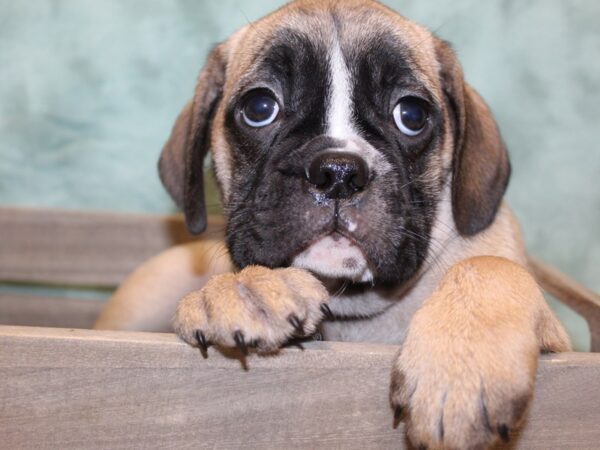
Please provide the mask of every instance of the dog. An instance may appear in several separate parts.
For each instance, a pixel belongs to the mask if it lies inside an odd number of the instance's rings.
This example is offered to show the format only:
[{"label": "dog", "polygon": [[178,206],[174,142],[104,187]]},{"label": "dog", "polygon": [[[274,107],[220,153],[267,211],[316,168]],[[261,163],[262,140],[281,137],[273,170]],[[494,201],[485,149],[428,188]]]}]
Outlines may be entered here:
[{"label": "dog", "polygon": [[272,353],[294,337],[319,332],[325,340],[362,341],[402,344],[392,368],[390,398],[396,421],[405,420],[408,438],[419,448],[485,448],[519,425],[531,397],[539,353],[569,351],[568,337],[546,303],[531,273],[518,224],[503,198],[510,175],[509,156],[492,115],[482,98],[464,81],[462,68],[449,44],[377,2],[366,0],[297,0],[239,31],[213,49],[200,75],[195,94],[180,114],[159,160],[160,177],[171,196],[183,210],[189,231],[200,234],[207,226],[202,167],[209,149],[226,219],[226,232],[166,251],[141,267],[117,292],[97,323],[96,328],[170,330],[169,320],[174,312],[173,329],[184,341],[205,350],[210,344]]}]

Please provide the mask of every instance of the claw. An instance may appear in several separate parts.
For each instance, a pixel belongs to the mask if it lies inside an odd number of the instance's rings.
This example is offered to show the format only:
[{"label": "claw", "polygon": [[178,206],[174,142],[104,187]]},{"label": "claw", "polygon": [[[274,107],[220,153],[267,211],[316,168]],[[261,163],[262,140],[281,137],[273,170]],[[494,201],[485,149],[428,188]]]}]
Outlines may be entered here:
[{"label": "claw", "polygon": [[288,320],[298,333],[303,335],[304,334],[304,330],[303,325],[299,318],[295,314],[291,314],[288,318]]},{"label": "claw", "polygon": [[304,351],[305,349],[303,345],[302,344],[303,341],[300,339],[294,339],[290,341],[289,341],[288,345],[296,347],[301,350]]},{"label": "claw", "polygon": [[397,406],[394,411],[394,415],[393,428],[396,429],[399,425],[400,424],[404,408],[401,406]]},{"label": "claw", "polygon": [[331,310],[327,304],[323,303],[320,305],[320,309],[321,311],[324,315],[327,320],[334,320],[334,316]]},{"label": "claw", "polygon": [[200,330],[196,330],[195,336],[199,347],[200,347],[203,352],[207,351],[209,345],[202,331]]},{"label": "claw", "polygon": [[505,442],[509,442],[510,439],[509,434],[509,430],[506,424],[503,424],[498,427],[498,432],[500,436],[501,439]]},{"label": "claw", "polygon": [[234,333],[233,337],[235,342],[237,346],[244,355],[246,356],[248,355],[248,351],[245,340],[243,332],[239,330]]}]

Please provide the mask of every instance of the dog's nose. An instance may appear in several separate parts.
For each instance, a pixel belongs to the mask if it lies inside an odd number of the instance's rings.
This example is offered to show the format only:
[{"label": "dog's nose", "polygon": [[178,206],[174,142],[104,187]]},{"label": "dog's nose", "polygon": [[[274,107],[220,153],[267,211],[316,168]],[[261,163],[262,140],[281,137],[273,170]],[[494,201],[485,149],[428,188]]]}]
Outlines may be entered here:
[{"label": "dog's nose", "polygon": [[337,199],[349,198],[356,193],[365,189],[369,180],[369,172],[366,162],[361,158],[353,154],[340,152],[324,152],[317,155],[310,164],[307,174],[308,181],[318,189],[324,193],[328,198]]}]

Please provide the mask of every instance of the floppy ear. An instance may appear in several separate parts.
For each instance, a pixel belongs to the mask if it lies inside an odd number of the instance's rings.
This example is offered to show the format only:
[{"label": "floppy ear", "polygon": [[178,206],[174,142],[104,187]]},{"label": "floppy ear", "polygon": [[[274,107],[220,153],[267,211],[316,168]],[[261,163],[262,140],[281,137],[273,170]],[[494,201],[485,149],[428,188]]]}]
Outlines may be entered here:
[{"label": "floppy ear", "polygon": [[454,220],[459,233],[464,236],[472,236],[488,227],[493,221],[507,187],[511,169],[507,150],[502,139],[496,123],[488,107],[478,93],[465,83],[462,69],[453,51],[448,44],[438,40],[436,49],[441,68],[441,74],[444,92],[454,118],[455,130],[455,144],[452,186],[452,204]]},{"label": "floppy ear", "polygon": [[224,54],[224,43],[213,50],[200,74],[195,93],[194,99],[185,106],[176,121],[171,134],[162,151],[159,162],[159,174],[163,184],[177,205],[183,209],[188,229],[195,235],[205,231],[207,218],[204,194],[203,163],[210,146],[210,132],[212,121],[222,94],[225,78],[226,60]]}]

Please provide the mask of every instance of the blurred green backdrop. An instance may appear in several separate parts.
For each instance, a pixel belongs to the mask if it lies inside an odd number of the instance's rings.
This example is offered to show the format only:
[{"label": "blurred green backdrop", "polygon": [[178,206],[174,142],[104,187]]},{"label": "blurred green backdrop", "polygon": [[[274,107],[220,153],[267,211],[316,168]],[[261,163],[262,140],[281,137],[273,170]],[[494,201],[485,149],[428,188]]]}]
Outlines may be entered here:
[{"label": "blurred green backdrop", "polygon": [[[25,1],[0,0],[0,205],[104,209],[123,211],[170,212],[175,208],[160,186],[156,171],[157,156],[182,105],[191,97],[196,77],[210,47],[241,26],[285,3],[277,0],[246,1],[238,0],[39,0]],[[455,44],[469,81],[491,105],[511,152],[514,171],[508,197],[520,218],[530,250],[599,292],[600,288],[600,50],[600,3],[596,0],[454,0],[390,0],[386,3]],[[559,307],[578,349],[589,348],[585,321]]]}]

